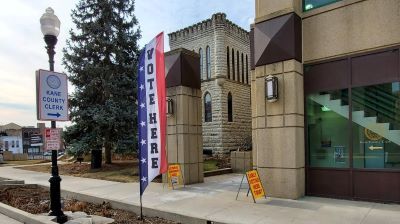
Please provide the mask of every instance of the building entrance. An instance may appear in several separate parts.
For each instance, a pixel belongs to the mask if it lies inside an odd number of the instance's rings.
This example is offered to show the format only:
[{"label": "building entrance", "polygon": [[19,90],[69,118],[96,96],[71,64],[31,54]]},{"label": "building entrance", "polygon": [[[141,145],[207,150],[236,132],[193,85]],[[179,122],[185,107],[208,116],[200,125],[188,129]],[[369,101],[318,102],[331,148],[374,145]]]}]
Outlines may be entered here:
[{"label": "building entrance", "polygon": [[400,93],[399,48],[381,52],[376,52],[366,55],[355,56],[305,67],[305,91],[307,134],[306,140],[307,156],[307,194],[380,201],[400,202]]}]

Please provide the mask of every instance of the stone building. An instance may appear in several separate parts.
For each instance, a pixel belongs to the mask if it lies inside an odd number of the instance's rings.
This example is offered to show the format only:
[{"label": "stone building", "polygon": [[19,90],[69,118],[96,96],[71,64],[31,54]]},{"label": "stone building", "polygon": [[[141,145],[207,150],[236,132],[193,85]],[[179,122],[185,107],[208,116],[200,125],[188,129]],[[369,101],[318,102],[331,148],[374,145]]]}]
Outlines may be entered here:
[{"label": "stone building", "polygon": [[[252,33],[254,37],[251,47],[252,55],[252,95],[253,139],[253,162],[270,196],[295,199],[307,195],[374,201],[400,202],[400,53],[400,0],[256,0],[256,17]],[[272,103],[265,98],[271,91],[265,81],[274,77],[278,80],[277,99]]]},{"label": "stone building", "polygon": [[183,48],[196,52],[200,55],[200,68],[202,101],[203,150],[217,154],[225,154],[232,150],[236,150],[245,138],[251,138],[250,82],[250,53],[249,32],[243,29],[226,19],[226,14],[222,13],[213,14],[211,18],[180,30],[169,34],[169,42],[171,50]]}]

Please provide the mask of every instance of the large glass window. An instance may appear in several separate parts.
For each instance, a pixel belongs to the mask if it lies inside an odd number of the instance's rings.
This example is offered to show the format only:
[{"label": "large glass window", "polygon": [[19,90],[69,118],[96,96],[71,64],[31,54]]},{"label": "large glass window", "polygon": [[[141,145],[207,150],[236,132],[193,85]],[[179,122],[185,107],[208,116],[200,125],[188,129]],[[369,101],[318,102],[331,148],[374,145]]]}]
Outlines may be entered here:
[{"label": "large glass window", "polygon": [[212,101],[210,93],[207,92],[204,96],[204,109],[205,113],[204,111],[205,122],[211,122],[212,120]]},{"label": "large glass window", "polygon": [[348,89],[323,92],[307,95],[307,120],[308,142],[310,165],[312,167],[324,167],[345,168],[349,167],[349,125],[348,120],[349,118]]},{"label": "large glass window", "polygon": [[352,119],[353,141],[353,164],[354,168],[400,168],[400,87],[400,82],[391,83],[364,87],[352,88]]},{"label": "large glass window", "polygon": [[[342,90],[321,92],[307,95],[307,124],[309,163],[310,167],[324,167],[347,168],[351,158],[353,162],[352,166],[356,168],[379,169],[400,169],[400,82],[382,84],[352,88],[350,92],[346,89]],[[348,156],[352,153],[352,158]]]},{"label": "large glass window", "polygon": [[324,6],[330,4],[340,1],[342,0],[303,0],[303,11],[307,11]]}]

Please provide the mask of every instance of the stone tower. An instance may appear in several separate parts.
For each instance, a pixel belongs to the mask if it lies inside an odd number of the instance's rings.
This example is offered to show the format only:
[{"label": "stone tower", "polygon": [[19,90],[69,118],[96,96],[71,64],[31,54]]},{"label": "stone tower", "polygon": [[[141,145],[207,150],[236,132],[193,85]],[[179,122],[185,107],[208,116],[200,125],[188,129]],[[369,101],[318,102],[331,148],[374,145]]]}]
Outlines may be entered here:
[{"label": "stone tower", "polygon": [[169,34],[169,42],[171,50],[181,48],[185,48],[200,54],[200,69],[202,97],[203,150],[217,154],[227,154],[231,150],[236,150],[245,138],[251,138],[250,73],[250,45],[249,32],[234,24],[230,21],[226,19],[226,14],[222,13],[213,14],[211,18]]}]

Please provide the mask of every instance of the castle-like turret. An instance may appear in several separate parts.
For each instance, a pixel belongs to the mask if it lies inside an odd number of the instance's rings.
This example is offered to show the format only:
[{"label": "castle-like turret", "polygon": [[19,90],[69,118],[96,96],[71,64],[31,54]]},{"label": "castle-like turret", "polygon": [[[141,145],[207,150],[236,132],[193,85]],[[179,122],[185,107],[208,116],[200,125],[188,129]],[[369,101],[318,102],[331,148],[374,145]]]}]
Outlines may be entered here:
[{"label": "castle-like turret", "polygon": [[244,138],[251,136],[250,92],[250,45],[249,32],[227,19],[226,13],[216,13],[206,20],[168,34],[169,38],[169,42],[171,50],[181,48],[185,48],[200,54],[200,70],[202,85],[201,83],[203,103],[202,114],[203,124],[203,150],[219,154],[228,153],[230,150],[237,149]]}]

